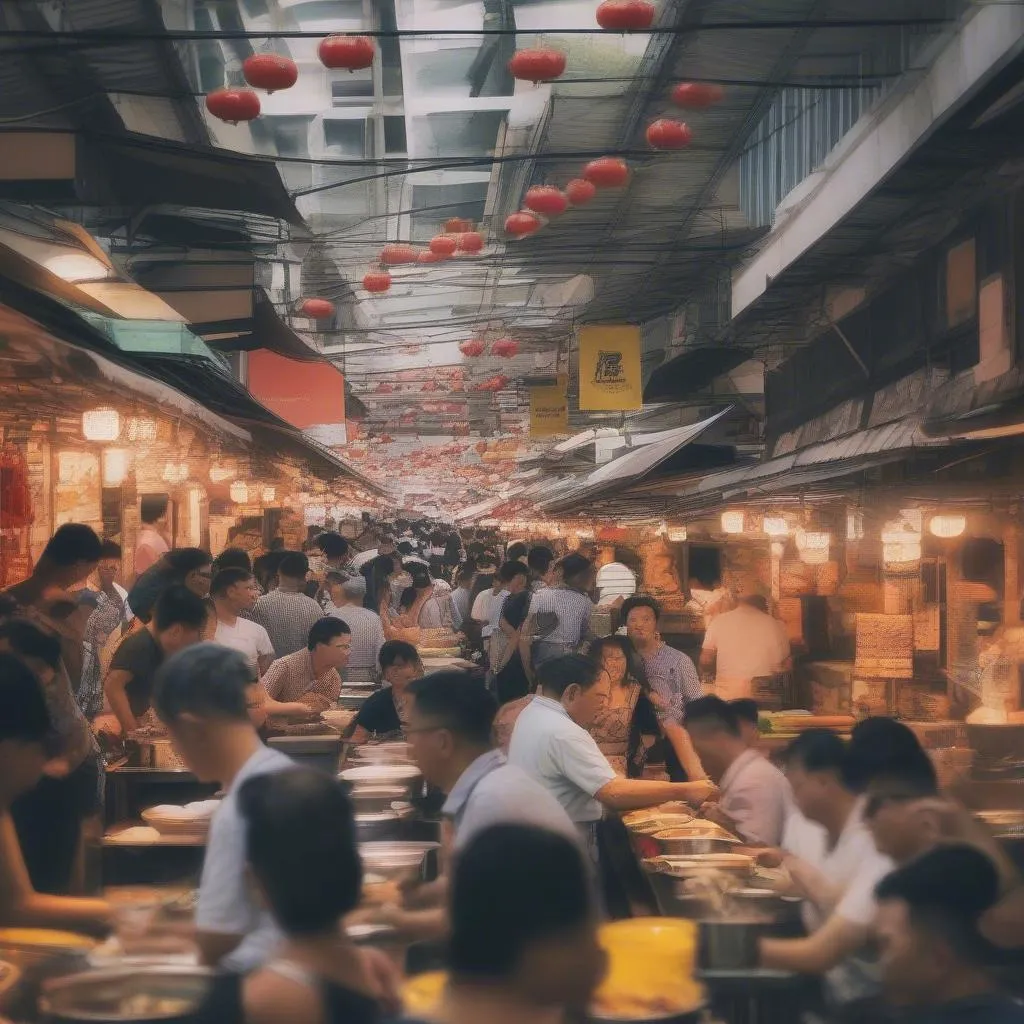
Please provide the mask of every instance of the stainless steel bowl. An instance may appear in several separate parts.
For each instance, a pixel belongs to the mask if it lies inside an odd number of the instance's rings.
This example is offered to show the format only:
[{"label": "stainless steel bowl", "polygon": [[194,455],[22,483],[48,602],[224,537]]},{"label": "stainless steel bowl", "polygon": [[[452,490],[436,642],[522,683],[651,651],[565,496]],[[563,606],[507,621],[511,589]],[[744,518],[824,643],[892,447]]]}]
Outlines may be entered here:
[{"label": "stainless steel bowl", "polygon": [[696,856],[700,855],[735,852],[738,841],[729,837],[702,835],[695,833],[690,833],[683,827],[656,833],[651,837],[658,844],[661,854],[673,856]]}]

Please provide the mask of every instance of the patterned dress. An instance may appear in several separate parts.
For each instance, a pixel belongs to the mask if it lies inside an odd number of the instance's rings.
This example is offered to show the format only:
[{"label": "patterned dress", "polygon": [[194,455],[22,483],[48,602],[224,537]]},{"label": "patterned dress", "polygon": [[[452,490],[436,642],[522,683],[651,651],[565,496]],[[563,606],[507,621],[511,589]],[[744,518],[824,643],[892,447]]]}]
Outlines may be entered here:
[{"label": "patterned dress", "polygon": [[640,683],[628,676],[621,688],[628,690],[625,703],[613,707],[606,704],[596,717],[590,729],[591,735],[615,772],[621,777],[627,777],[629,765],[629,749],[634,715],[642,690]]},{"label": "patterned dress", "polygon": [[97,603],[86,624],[83,640],[83,661],[82,672],[76,696],[79,705],[86,717],[91,720],[102,713],[104,704],[103,675],[101,655],[110,637],[127,622],[126,603],[116,592],[112,595],[102,591],[97,593]]}]

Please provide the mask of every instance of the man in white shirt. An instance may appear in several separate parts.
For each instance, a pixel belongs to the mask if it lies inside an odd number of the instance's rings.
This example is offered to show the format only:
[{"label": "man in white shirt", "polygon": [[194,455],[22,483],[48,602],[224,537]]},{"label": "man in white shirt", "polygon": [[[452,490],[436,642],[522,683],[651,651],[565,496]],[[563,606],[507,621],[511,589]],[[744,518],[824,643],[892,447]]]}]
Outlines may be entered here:
[{"label": "man in white shirt", "polygon": [[748,595],[741,598],[738,607],[715,617],[707,626],[700,659],[701,669],[709,673],[714,668],[716,694],[725,700],[751,697],[753,680],[786,672],[792,667],[790,644],[783,624],[767,613],[767,601],[759,595]]},{"label": "man in white shirt", "polygon": [[719,697],[706,696],[688,704],[684,711],[684,723],[700,761],[720,790],[719,802],[706,805],[705,816],[734,831],[749,845],[777,847],[781,840],[785,821],[792,802],[792,791],[784,774],[757,751],[749,748],[743,739],[736,711]]},{"label": "man in white shirt", "polygon": [[240,617],[243,612],[251,611],[260,595],[260,588],[254,576],[243,568],[226,568],[217,573],[211,584],[211,595],[214,601],[218,620],[214,638],[215,643],[240,651],[258,671],[261,677],[274,660],[274,648],[267,630],[256,622]]},{"label": "man in white shirt", "polygon": [[521,712],[515,724],[509,748],[509,761],[537,780],[556,797],[580,832],[593,860],[597,860],[596,825],[606,808],[617,811],[634,810],[674,800],[701,802],[715,790],[708,782],[680,783],[618,778],[587,729],[608,699],[609,679],[593,661],[580,655],[566,655],[546,661],[536,669],[541,692]]},{"label": "man in white shirt", "polygon": [[879,997],[880,971],[868,952],[876,910],[875,886],[895,865],[878,851],[864,819],[864,801],[852,790],[849,780],[849,757],[842,739],[828,730],[809,730],[794,740],[787,753],[787,772],[797,809],[808,822],[819,824],[823,830],[824,843],[805,842],[805,854],[814,860],[802,860],[791,855],[782,862],[805,897],[804,916],[809,935],[799,939],[761,939],[761,966],[825,976],[827,992],[834,1005],[850,1004]]}]

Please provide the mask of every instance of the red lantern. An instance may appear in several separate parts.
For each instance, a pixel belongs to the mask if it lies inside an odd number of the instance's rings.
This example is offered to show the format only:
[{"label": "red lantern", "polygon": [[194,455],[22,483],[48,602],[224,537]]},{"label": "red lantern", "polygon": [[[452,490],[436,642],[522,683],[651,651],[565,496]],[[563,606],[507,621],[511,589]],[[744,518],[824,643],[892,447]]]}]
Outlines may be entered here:
[{"label": "red lantern", "polygon": [[646,131],[646,138],[652,148],[662,150],[676,150],[684,148],[692,142],[692,132],[687,123],[671,119],[658,119],[650,124]]},{"label": "red lantern", "polygon": [[519,342],[513,339],[506,338],[497,340],[491,345],[491,354],[500,358],[511,358],[518,354],[519,350]]},{"label": "red lantern", "polygon": [[377,384],[376,393],[383,394],[388,394],[393,393],[394,389],[393,384],[382,381]]},{"label": "red lantern", "polygon": [[261,107],[259,98],[255,92],[247,89],[232,89],[222,88],[207,94],[205,102],[207,110],[214,116],[223,121],[234,124],[253,120],[260,115]]},{"label": "red lantern", "polygon": [[327,319],[334,315],[335,309],[335,305],[330,301],[318,298],[308,298],[303,301],[300,306],[300,311],[309,318],[318,320]]},{"label": "red lantern", "polygon": [[477,453],[482,454],[487,451],[488,446],[486,441],[480,441],[475,444],[474,447]]},{"label": "red lantern", "polygon": [[718,104],[724,97],[724,89],[716,84],[690,82],[679,84],[673,88],[671,95],[672,102],[681,107],[694,110],[706,109]]},{"label": "red lantern", "polygon": [[597,189],[593,183],[584,179],[573,179],[566,186],[565,193],[571,205],[576,206],[584,205],[589,202],[595,197]]},{"label": "red lantern", "polygon": [[485,347],[483,343],[477,339],[471,339],[460,343],[459,348],[461,353],[470,358],[477,358],[483,354]]},{"label": "red lantern", "polygon": [[249,56],[243,63],[242,68],[245,81],[253,87],[264,89],[269,93],[279,90],[287,89],[295,85],[298,77],[298,68],[294,60],[288,57],[272,53],[262,53]]},{"label": "red lantern", "polygon": [[644,0],[605,0],[599,6],[596,13],[596,21],[602,29],[617,31],[639,31],[649,29],[653,23],[655,15],[655,5]]},{"label": "red lantern", "polygon": [[431,264],[443,262],[444,257],[428,249],[419,253],[417,257],[417,262],[420,264]]},{"label": "red lantern", "polygon": [[583,177],[597,188],[610,188],[621,187],[626,184],[629,175],[628,166],[625,161],[618,158],[608,157],[603,157],[590,162],[584,168]]},{"label": "red lantern", "polygon": [[345,70],[352,71],[365,69],[372,66],[376,50],[373,40],[364,36],[342,35],[331,35],[322,40],[318,49],[319,58],[326,68],[334,70]]},{"label": "red lantern", "polygon": [[383,248],[379,261],[386,266],[392,266],[413,263],[417,261],[417,251],[411,246],[403,244],[389,244]]},{"label": "red lantern", "polygon": [[457,235],[466,232],[472,231],[473,227],[473,223],[466,219],[455,217],[449,219],[445,222],[444,229],[445,233],[453,234]]},{"label": "red lantern", "polygon": [[481,252],[484,246],[484,241],[483,237],[479,232],[473,231],[466,231],[458,235],[457,242],[457,247],[460,252],[471,254],[475,254]]},{"label": "red lantern", "polygon": [[389,273],[382,271],[374,271],[366,274],[363,279],[363,286],[366,291],[372,294],[377,294],[386,292],[391,288],[392,279]]},{"label": "red lantern", "polygon": [[523,237],[533,233],[539,229],[541,224],[538,218],[530,213],[521,211],[512,214],[506,219],[504,227],[506,232],[515,237]]},{"label": "red lantern", "polygon": [[440,257],[450,257],[455,253],[458,244],[456,238],[452,235],[444,234],[433,237],[428,245],[431,252]]},{"label": "red lantern", "polygon": [[563,193],[558,189],[552,186],[537,186],[527,190],[524,199],[524,204],[528,209],[549,217],[560,215],[567,209],[568,201]]},{"label": "red lantern", "polygon": [[508,63],[508,69],[514,78],[535,83],[551,81],[558,78],[564,73],[566,66],[566,55],[560,51],[551,49],[525,49],[516,52]]}]

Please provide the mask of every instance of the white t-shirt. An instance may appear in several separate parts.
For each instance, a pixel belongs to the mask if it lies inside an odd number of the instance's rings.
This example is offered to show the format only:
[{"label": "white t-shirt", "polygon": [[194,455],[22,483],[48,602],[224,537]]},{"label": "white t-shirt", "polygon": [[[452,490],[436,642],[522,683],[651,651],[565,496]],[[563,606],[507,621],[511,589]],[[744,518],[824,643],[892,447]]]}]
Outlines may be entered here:
[{"label": "white t-shirt", "polygon": [[741,605],[735,609],[717,616],[708,624],[703,643],[703,650],[716,653],[716,694],[726,700],[750,696],[752,679],[776,674],[790,655],[790,646],[783,624],[769,615],[748,606]]},{"label": "white t-shirt", "polygon": [[266,656],[274,657],[274,648],[267,631],[264,627],[253,621],[239,617],[233,627],[219,621],[213,638],[214,642],[239,651],[245,655],[253,666],[257,666],[260,658]]},{"label": "white t-shirt", "polygon": [[495,595],[493,588],[488,588],[478,593],[471,610],[471,618],[484,623],[481,632],[482,637],[486,639],[492,635],[494,626],[489,623],[492,617],[493,603],[499,599],[503,602],[507,592],[501,591]]},{"label": "white t-shirt", "polygon": [[[802,848],[792,850],[819,870],[830,883],[842,889],[842,895],[832,912],[820,910],[808,901],[803,904],[804,923],[810,933],[819,928],[832,913],[856,925],[870,926],[875,918],[877,907],[874,891],[877,883],[896,867],[891,859],[879,853],[864,819],[864,800],[858,800],[835,846],[829,850],[823,829],[818,832],[801,815],[788,821],[784,844],[787,840]],[[877,994],[880,988],[880,972],[877,962],[866,953],[851,957],[826,974],[826,984],[830,995],[836,1003],[845,1003]]]}]

